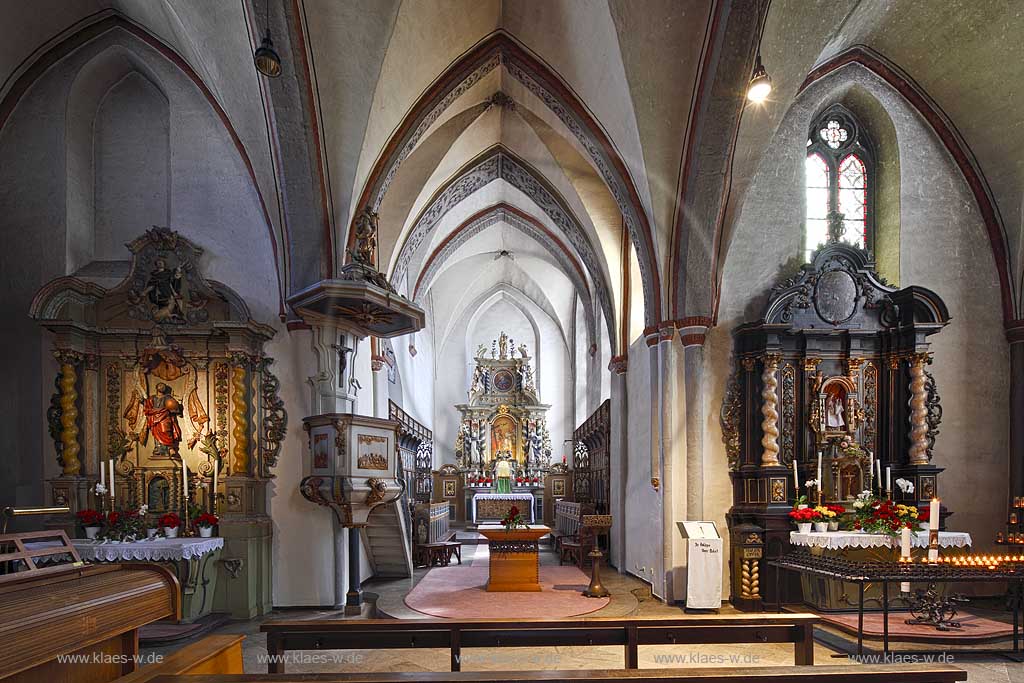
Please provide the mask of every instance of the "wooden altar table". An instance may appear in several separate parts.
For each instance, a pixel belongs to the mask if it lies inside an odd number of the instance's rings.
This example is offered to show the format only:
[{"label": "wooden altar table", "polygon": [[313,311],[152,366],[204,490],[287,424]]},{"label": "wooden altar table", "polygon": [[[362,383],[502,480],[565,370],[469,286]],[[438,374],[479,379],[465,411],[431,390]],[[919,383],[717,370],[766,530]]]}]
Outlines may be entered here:
[{"label": "wooden altar table", "polygon": [[541,524],[507,530],[503,525],[481,525],[478,531],[489,540],[489,579],[486,590],[490,592],[537,592],[541,590],[539,579],[539,563],[538,540],[550,532],[550,528]]},{"label": "wooden altar table", "polygon": [[529,520],[531,524],[535,522],[534,506],[535,496],[530,493],[509,493],[505,494],[493,493],[478,493],[473,496],[472,503],[472,522],[477,523],[484,520],[495,522],[507,516],[508,511],[513,505],[519,508],[520,514],[529,511]]}]

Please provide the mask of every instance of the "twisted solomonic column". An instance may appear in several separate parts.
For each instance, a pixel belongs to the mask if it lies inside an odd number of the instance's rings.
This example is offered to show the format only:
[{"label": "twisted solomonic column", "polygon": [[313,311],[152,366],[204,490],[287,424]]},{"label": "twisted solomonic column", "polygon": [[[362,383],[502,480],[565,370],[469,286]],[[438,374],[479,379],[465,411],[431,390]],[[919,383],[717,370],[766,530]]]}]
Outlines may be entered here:
[{"label": "twisted solomonic column", "polygon": [[778,422],[779,416],[777,410],[778,401],[776,372],[781,359],[780,354],[765,354],[763,371],[761,376],[763,388],[761,393],[762,401],[761,411],[763,418],[761,425],[763,434],[761,442],[763,449],[761,459],[761,467],[777,466],[780,464],[778,457],[779,447],[777,440],[779,435]]},{"label": "twisted solomonic column", "polygon": [[908,403],[910,410],[909,418],[910,422],[910,436],[909,465],[925,465],[929,463],[928,452],[927,394],[924,367],[930,360],[929,353],[918,353],[910,356],[910,381],[909,385],[910,397]]},{"label": "twisted solomonic column", "polygon": [[78,457],[80,452],[78,420],[79,414],[77,403],[79,395],[76,388],[77,380],[77,366],[82,360],[81,355],[71,351],[58,350],[54,354],[60,365],[60,373],[59,386],[60,390],[61,424],[60,440],[62,445],[61,458],[63,466],[62,476],[78,476],[81,472],[81,462]]},{"label": "twisted solomonic column", "polygon": [[249,474],[249,460],[248,437],[249,433],[248,418],[246,371],[248,360],[244,355],[237,355],[232,358],[231,389],[231,412],[233,445],[231,450],[232,458],[232,474],[239,475]]}]

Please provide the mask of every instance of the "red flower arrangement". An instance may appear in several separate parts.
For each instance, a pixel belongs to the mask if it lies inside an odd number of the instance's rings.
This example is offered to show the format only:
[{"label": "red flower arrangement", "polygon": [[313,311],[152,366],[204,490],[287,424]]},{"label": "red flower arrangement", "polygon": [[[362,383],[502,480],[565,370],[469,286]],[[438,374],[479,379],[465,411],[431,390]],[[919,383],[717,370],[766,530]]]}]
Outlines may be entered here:
[{"label": "red flower arrangement", "polygon": [[85,509],[77,512],[76,517],[83,527],[96,526],[102,526],[104,521],[104,515],[96,510],[90,509]]},{"label": "red flower arrangement", "polygon": [[821,521],[821,514],[813,508],[808,507],[806,508],[792,510],[788,513],[789,517],[797,524],[806,523],[811,523]]},{"label": "red flower arrangement", "polygon": [[509,509],[507,515],[501,521],[507,531],[512,531],[518,526],[526,527],[526,524],[521,515],[518,507],[513,505]]},{"label": "red flower arrangement", "polygon": [[170,512],[172,513],[167,513],[161,516],[158,521],[158,526],[162,527],[173,528],[179,527],[181,524],[181,519],[176,513]]},{"label": "red flower arrangement", "polygon": [[837,516],[841,516],[847,512],[846,508],[841,505],[829,504],[825,506],[829,511],[834,512]]},{"label": "red flower arrangement", "polygon": [[212,527],[217,525],[219,521],[218,517],[216,515],[209,513],[203,513],[194,518],[193,522],[194,526],[201,527]]}]

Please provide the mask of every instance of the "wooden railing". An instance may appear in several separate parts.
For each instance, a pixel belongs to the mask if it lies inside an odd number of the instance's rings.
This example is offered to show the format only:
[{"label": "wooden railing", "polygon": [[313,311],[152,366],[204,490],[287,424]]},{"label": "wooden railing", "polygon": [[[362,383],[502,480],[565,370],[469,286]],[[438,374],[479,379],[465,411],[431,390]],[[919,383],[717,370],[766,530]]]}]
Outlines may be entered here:
[{"label": "wooden railing", "polygon": [[439,672],[405,673],[332,673],[267,676],[266,674],[173,676],[159,679],[158,683],[533,683],[538,682],[581,683],[595,681],[602,683],[919,683],[955,683],[968,680],[964,670],[945,664],[889,664],[885,665],[835,665],[808,667],[775,667],[647,669],[637,671],[609,670]]},{"label": "wooden railing", "polygon": [[820,618],[812,614],[742,614],[737,615],[693,615],[682,618],[630,620],[607,618],[564,620],[490,620],[484,619],[429,621],[421,620],[281,620],[262,623],[261,630],[267,634],[268,668],[269,673],[284,673],[285,652],[300,650],[333,650],[411,648],[449,648],[452,671],[460,671],[463,648],[484,647],[624,646],[626,669],[637,669],[639,645],[657,645],[765,643],[793,643],[795,665],[812,665],[814,658],[813,628]]},{"label": "wooden railing", "polygon": [[447,541],[453,534],[449,527],[451,502],[430,503],[429,507],[429,542],[431,543]]},{"label": "wooden railing", "polygon": [[557,501],[554,506],[555,518],[555,524],[551,534],[553,543],[557,546],[563,538],[575,538],[579,533],[581,517],[581,504],[576,502],[562,501]]}]

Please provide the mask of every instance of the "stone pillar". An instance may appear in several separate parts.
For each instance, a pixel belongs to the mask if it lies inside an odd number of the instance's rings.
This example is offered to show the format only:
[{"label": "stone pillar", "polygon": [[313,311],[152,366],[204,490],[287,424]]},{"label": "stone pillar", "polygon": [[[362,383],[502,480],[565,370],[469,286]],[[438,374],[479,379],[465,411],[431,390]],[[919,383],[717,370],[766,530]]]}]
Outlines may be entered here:
[{"label": "stone pillar", "polygon": [[656,403],[660,416],[660,433],[655,435],[661,451],[662,481],[661,491],[662,505],[662,560],[665,585],[662,598],[669,603],[683,600],[685,596],[685,578],[686,564],[685,545],[676,528],[676,522],[686,519],[687,501],[688,455],[685,437],[687,402],[685,376],[683,371],[684,351],[671,323],[660,328],[657,348],[659,361],[660,407]]},{"label": "stone pillar", "polygon": [[389,388],[388,371],[386,361],[383,355],[374,353],[371,357],[371,366],[373,381],[373,416],[380,418],[387,419],[389,414]]},{"label": "stone pillar", "polygon": [[926,382],[924,368],[929,361],[929,353],[915,353],[909,357],[910,367],[909,397],[908,404],[910,408],[909,418],[910,422],[910,447],[908,460],[910,465],[927,465],[929,462],[927,448],[928,448],[927,400]]},{"label": "stone pillar", "polygon": [[1017,497],[1024,497],[1024,323],[1019,326],[1007,328],[1007,338],[1009,343],[1010,365],[1010,395],[1009,399],[1010,423],[1009,445],[1010,449],[1010,471],[1009,494],[1010,501]]},{"label": "stone pillar", "polygon": [[609,451],[611,488],[610,495],[610,511],[613,516],[613,524],[610,534],[610,551],[611,561],[620,573],[626,572],[626,541],[625,514],[627,495],[626,490],[629,454],[627,426],[629,418],[627,380],[626,374],[628,363],[626,356],[618,356],[613,358],[609,364],[611,374],[610,395],[611,425],[611,442]]},{"label": "stone pillar", "polygon": [[777,441],[779,433],[778,424],[777,368],[781,359],[781,355],[769,353],[763,358],[762,387],[762,406],[761,411],[763,418],[761,426],[763,431],[761,467],[774,467],[780,464],[778,459],[779,447]]}]

